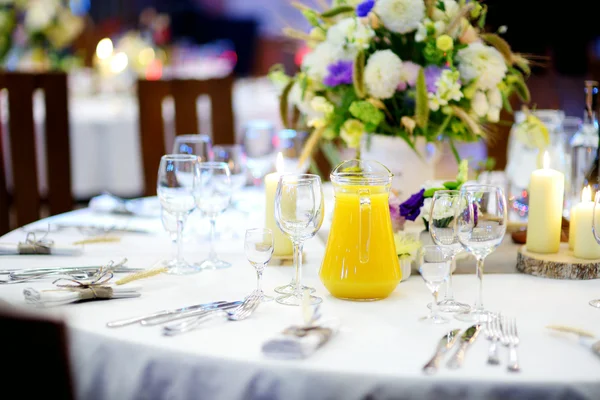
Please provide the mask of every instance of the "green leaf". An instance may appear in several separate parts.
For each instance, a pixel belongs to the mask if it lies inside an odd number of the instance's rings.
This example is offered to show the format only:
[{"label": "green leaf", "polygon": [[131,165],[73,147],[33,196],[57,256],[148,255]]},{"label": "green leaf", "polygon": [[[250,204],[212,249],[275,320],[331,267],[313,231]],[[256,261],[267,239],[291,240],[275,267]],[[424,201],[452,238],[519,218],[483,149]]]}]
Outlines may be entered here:
[{"label": "green leaf", "polygon": [[428,123],[429,115],[429,111],[428,96],[425,77],[422,67],[419,71],[416,83],[416,95],[415,118],[418,126],[422,128],[426,128]]},{"label": "green leaf", "polygon": [[480,29],[484,29],[486,21],[487,13],[488,10],[487,5],[483,5],[478,22],[478,25]]},{"label": "green leaf", "polygon": [[280,117],[283,124],[287,129],[292,128],[289,126],[288,109],[288,96],[291,89],[295,82],[292,78],[284,88],[281,94],[279,108],[280,106]]},{"label": "green leaf", "polygon": [[350,6],[340,6],[321,13],[321,17],[324,18],[331,18],[343,13],[353,12],[355,11],[354,7]]},{"label": "green leaf", "polygon": [[426,190],[425,189],[424,195],[423,193],[424,198],[429,198],[433,197],[434,193],[438,191],[438,190],[442,190],[445,188],[430,188]]},{"label": "green leaf", "polygon": [[511,115],[514,112],[509,100],[508,95],[502,91],[501,92],[502,100],[504,109],[508,111]]},{"label": "green leaf", "polygon": [[437,3],[436,7],[442,11],[446,11],[445,4],[442,0],[439,0]]},{"label": "green leaf", "polygon": [[454,181],[446,181],[448,182],[444,182],[443,186],[449,190],[453,190],[457,189],[460,184],[458,182]]},{"label": "green leaf", "polygon": [[363,50],[360,50],[357,55],[355,59],[354,66],[353,83],[354,87],[357,97],[363,99],[366,95],[366,91],[364,87],[364,78],[365,54]]},{"label": "green leaf", "polygon": [[362,121],[363,123],[371,125],[378,126],[385,117],[383,112],[376,107],[371,103],[367,101],[355,101],[349,106],[349,111],[352,116]]},{"label": "green leaf", "polygon": [[523,76],[519,75],[515,75],[516,79],[514,81],[513,85],[517,94],[522,101],[526,103],[530,103],[530,93],[528,88],[525,82]]},{"label": "green leaf", "polygon": [[305,9],[301,11],[304,16],[311,26],[315,27],[319,27],[320,25],[319,17],[318,13],[312,10],[306,9]]}]

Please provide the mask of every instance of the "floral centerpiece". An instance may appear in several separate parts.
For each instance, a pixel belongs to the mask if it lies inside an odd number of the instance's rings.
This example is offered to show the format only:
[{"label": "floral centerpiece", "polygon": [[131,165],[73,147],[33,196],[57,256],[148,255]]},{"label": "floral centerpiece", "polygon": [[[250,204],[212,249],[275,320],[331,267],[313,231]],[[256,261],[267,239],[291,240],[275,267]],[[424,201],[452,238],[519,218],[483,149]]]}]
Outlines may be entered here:
[{"label": "floral centerpiece", "polygon": [[33,70],[67,69],[79,63],[79,59],[73,56],[69,48],[84,28],[84,21],[82,17],[72,13],[69,2],[65,0],[1,0],[0,5],[0,65],[10,69]]},{"label": "floral centerpiece", "polygon": [[501,108],[510,108],[508,99],[514,91],[525,101],[529,101],[529,93],[524,79],[530,72],[528,60],[522,55],[512,52],[508,43],[497,33],[484,33],[487,8],[477,0],[335,0],[329,10],[320,11],[300,4],[296,4],[312,27],[309,33],[287,29],[288,35],[303,40],[311,50],[302,60],[300,71],[295,76],[287,76],[278,65],[269,74],[281,90],[281,110],[284,123],[290,125],[290,108],[297,109],[301,123],[314,130],[307,143],[304,156],[308,158],[321,140],[329,141],[339,138],[349,147],[359,150],[365,133],[401,137],[413,149],[418,138],[423,138],[428,142],[448,141],[456,158],[461,159],[454,146],[454,141],[476,141],[487,137],[493,124],[499,121]]}]

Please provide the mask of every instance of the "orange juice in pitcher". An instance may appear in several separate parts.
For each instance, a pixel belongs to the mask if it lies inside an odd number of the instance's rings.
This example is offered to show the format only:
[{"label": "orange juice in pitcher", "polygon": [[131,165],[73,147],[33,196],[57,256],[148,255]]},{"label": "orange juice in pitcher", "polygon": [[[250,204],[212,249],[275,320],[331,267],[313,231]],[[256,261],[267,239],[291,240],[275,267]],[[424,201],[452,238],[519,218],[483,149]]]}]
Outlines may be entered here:
[{"label": "orange juice in pitcher", "polygon": [[335,201],[332,224],[329,235],[324,259],[320,271],[320,279],[333,296],[343,299],[362,301],[376,300],[386,298],[396,288],[402,277],[395,246],[389,208],[389,193],[392,177],[391,172],[383,165],[375,161],[352,160],[344,162],[335,168],[331,175],[335,193]]}]

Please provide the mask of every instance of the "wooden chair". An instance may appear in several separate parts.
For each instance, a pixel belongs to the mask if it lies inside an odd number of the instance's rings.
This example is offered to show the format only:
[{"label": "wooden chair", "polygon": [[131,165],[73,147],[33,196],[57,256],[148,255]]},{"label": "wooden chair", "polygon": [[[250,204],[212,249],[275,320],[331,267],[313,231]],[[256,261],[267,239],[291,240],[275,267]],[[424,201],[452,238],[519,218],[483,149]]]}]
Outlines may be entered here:
[{"label": "wooden chair", "polygon": [[235,144],[233,105],[232,107],[232,91],[234,80],[233,75],[224,78],[205,80],[195,80],[181,79],[153,81],[145,80],[139,80],[137,86],[138,94],[140,133],[143,161],[145,192],[146,197],[156,195],[156,175],[160,159],[166,152],[165,145],[164,122],[162,118],[162,102],[165,97],[172,96],[174,101],[175,113],[175,135],[194,133],[198,131],[198,116],[196,112],[196,100],[201,95],[209,96],[211,104],[212,139],[214,144]]},{"label": "wooden chair", "polygon": [[[45,92],[45,131],[46,143],[45,148],[47,163],[46,168],[48,172],[48,189],[47,200],[50,214],[56,214],[72,210],[73,203],[71,188],[68,102],[67,74],[62,73],[43,73],[37,74],[9,72],[0,72],[0,89],[8,89],[9,128],[11,163],[13,179],[13,188],[9,198],[6,189],[4,165],[2,162],[0,182],[3,191],[0,195],[0,215],[8,216],[10,204],[15,208],[17,226],[21,226],[39,219],[41,206],[43,201],[38,189],[37,162],[35,147],[33,96],[35,90],[40,89]],[[0,217],[0,234],[10,229],[4,217]]]},{"label": "wooden chair", "polygon": [[8,367],[3,369],[3,379],[15,390],[22,391],[21,397],[30,398],[45,398],[49,397],[68,400],[74,399],[74,395],[67,344],[66,328],[64,322],[42,319],[37,316],[25,314],[7,305],[0,304],[0,339],[5,345],[2,351],[3,364]]}]

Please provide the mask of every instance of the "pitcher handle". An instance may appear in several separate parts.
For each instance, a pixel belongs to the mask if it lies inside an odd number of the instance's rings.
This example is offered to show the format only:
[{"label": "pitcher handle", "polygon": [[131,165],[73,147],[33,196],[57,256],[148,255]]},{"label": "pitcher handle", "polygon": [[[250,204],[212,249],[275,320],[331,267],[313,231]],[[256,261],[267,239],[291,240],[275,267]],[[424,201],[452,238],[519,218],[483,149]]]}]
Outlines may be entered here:
[{"label": "pitcher handle", "polygon": [[367,189],[362,189],[358,191],[360,212],[359,219],[359,259],[361,263],[365,263],[369,261],[369,245],[371,237],[371,204],[370,191]]}]

